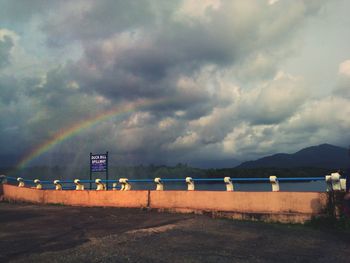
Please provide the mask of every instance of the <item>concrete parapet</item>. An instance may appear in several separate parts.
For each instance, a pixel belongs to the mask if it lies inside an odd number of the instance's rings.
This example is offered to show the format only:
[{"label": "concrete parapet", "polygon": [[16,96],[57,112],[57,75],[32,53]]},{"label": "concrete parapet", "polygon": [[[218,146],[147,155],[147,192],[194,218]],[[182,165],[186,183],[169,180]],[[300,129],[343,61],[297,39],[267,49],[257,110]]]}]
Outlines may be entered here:
[{"label": "concrete parapet", "polygon": [[60,204],[78,206],[100,206],[123,207],[146,207],[154,209],[182,212],[189,212],[223,214],[233,218],[255,218],[270,221],[291,222],[303,222],[313,216],[322,214],[327,204],[327,193],[315,192],[253,192],[213,191],[168,191],[144,190],[140,191],[136,190],[132,191],[96,191],[92,190],[78,191],[74,191],[38,190],[34,188],[21,187],[5,184],[3,185],[3,198],[7,200],[22,201],[47,204]]},{"label": "concrete parapet", "polygon": [[0,201],[4,200],[3,199],[3,184],[0,183]]},{"label": "concrete parapet", "polygon": [[331,177],[332,185],[333,190],[338,191],[342,190],[341,189],[340,179],[341,175],[340,174],[336,172],[337,173],[331,173]]},{"label": "concrete parapet", "polygon": [[119,182],[121,185],[121,189],[119,190],[123,191],[127,191],[131,190],[131,184],[129,183],[127,178],[121,178],[120,177]]},{"label": "concrete parapet", "polygon": [[341,189],[342,191],[346,191],[346,181],[347,179],[342,178],[341,180],[340,178],[340,183]]},{"label": "concrete parapet", "polygon": [[55,186],[55,190],[62,190],[62,185],[60,181],[61,180],[54,180],[53,182]]},{"label": "concrete parapet", "polygon": [[106,184],[103,183],[101,179],[96,179],[95,181],[96,185],[96,189],[97,191],[101,191],[106,190]]},{"label": "concrete parapet", "polygon": [[167,209],[183,209],[205,211],[218,211],[239,213],[264,214],[301,214],[305,217],[311,218],[311,216],[321,214],[327,203],[327,197],[326,193],[310,192],[225,192],[203,191],[151,191],[150,198],[150,205],[152,208]]},{"label": "concrete parapet", "polygon": [[41,190],[43,187],[40,180],[39,179],[35,179],[34,182],[35,186],[36,184],[36,189]]},{"label": "concrete parapet", "polygon": [[78,206],[90,206],[133,207],[147,207],[148,201],[148,191],[97,191],[93,190],[75,191],[70,191],[42,190],[38,191],[37,189],[24,187],[20,188],[6,184],[3,185],[4,197],[6,200],[21,201],[46,204],[60,204]]},{"label": "concrete parapet", "polygon": [[74,182],[74,183],[76,186],[76,190],[84,190],[84,186],[80,181],[79,179],[75,179]]},{"label": "concrete parapet", "polygon": [[269,179],[272,186],[272,191],[275,192],[280,191],[280,189],[278,179],[276,176],[270,176]]},{"label": "concrete parapet", "polygon": [[154,181],[156,184],[156,190],[159,191],[163,191],[164,189],[164,185],[160,177],[159,179],[158,177],[154,179]]},{"label": "concrete parapet", "polygon": [[18,187],[25,187],[24,179],[20,177],[17,178],[18,183]]},{"label": "concrete parapet", "polygon": [[234,191],[234,187],[232,181],[230,177],[226,177],[225,176],[224,181],[226,185],[226,191]]},{"label": "concrete parapet", "polygon": [[195,190],[195,187],[193,179],[190,177],[186,177],[185,182],[186,180],[187,185],[187,189],[188,191],[192,191]]},{"label": "concrete parapet", "polygon": [[325,179],[327,186],[327,192],[334,191],[346,191],[346,179],[341,178],[341,175],[337,172],[333,173],[330,174],[332,175],[327,175],[326,174]]}]

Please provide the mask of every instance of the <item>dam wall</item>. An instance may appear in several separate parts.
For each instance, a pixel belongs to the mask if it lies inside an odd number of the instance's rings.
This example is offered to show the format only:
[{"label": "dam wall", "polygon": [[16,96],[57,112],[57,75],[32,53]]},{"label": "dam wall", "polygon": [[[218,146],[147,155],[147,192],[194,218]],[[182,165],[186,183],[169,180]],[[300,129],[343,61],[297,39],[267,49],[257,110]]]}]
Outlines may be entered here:
[{"label": "dam wall", "polygon": [[318,192],[236,192],[202,191],[151,191],[150,202],[152,208],[162,209],[172,211],[180,212],[188,210],[191,211],[210,211],[214,216],[223,217],[227,217],[237,219],[249,219],[267,221],[290,222],[296,222],[301,223],[311,219],[314,216],[322,214],[327,204],[327,194]]},{"label": "dam wall", "polygon": [[123,207],[138,208],[147,207],[148,197],[148,191],[134,191],[130,192],[124,191],[105,191],[85,190],[83,191],[67,190],[58,191],[54,190],[40,190],[33,188],[21,187],[5,184],[3,186],[3,199],[9,201],[18,201],[45,204],[59,204],[77,206],[90,206],[113,207]]},{"label": "dam wall", "polygon": [[107,191],[85,190],[81,191],[71,190],[39,190],[34,188],[20,187],[7,184],[3,184],[3,199],[9,201],[19,201],[43,204],[58,204],[78,206],[122,207],[155,209],[162,211],[208,214],[217,217],[224,217],[238,219],[246,219],[268,221],[295,223],[302,223],[312,218],[312,216],[322,215],[327,204],[327,194],[320,192],[235,192],[213,191],[166,191],[144,190],[120,191]]},{"label": "dam wall", "polygon": [[0,183],[0,202],[3,198],[3,185],[4,184]]}]

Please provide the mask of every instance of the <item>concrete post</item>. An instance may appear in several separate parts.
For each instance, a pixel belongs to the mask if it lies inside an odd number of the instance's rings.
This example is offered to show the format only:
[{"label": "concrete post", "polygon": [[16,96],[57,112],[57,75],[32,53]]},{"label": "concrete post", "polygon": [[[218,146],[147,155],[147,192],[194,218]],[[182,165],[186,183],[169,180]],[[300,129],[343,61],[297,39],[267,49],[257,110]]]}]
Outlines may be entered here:
[{"label": "concrete post", "polygon": [[154,181],[156,184],[156,190],[159,191],[163,191],[164,189],[164,185],[162,181],[161,182],[161,178],[155,178]]},{"label": "concrete post", "polygon": [[119,182],[121,185],[121,189],[119,190],[123,191],[127,191],[131,190],[131,184],[128,183],[128,179],[126,178],[121,178],[120,177]]},{"label": "concrete post", "polygon": [[225,176],[224,181],[226,185],[226,191],[234,191],[234,187],[232,183],[232,181],[230,177],[226,177]]},{"label": "concrete post", "polygon": [[18,187],[25,187],[25,184],[23,178],[19,177],[17,179],[18,183],[19,181]]},{"label": "concrete post", "polygon": [[100,180],[102,179],[96,179],[95,182],[97,186],[96,189],[97,191],[101,191],[106,190],[106,184],[105,184]]},{"label": "concrete post", "polygon": [[273,192],[278,191],[280,190],[279,185],[278,178],[275,176],[270,176],[269,179],[272,185],[272,190]]},{"label": "concrete post", "polygon": [[42,190],[42,185],[40,180],[39,179],[35,179],[34,182],[36,185],[36,189],[41,190]]},{"label": "concrete post", "polygon": [[342,179],[344,178],[340,179],[341,190],[344,191],[346,191],[346,180],[348,179]]},{"label": "concrete post", "polygon": [[331,173],[331,177],[332,187],[333,191],[340,191],[341,189],[340,178],[340,174],[336,172],[337,173]]},{"label": "concrete post", "polygon": [[74,190],[84,190],[84,185],[80,183],[80,180],[79,179],[75,179],[74,182],[75,186],[76,184],[76,189]]},{"label": "concrete post", "polygon": [[0,184],[6,184],[7,183],[7,179],[6,175],[0,175]]},{"label": "concrete post", "polygon": [[193,179],[190,177],[186,177],[186,180],[185,178],[187,185],[188,191],[192,191],[195,190],[195,187]]},{"label": "concrete post", "polygon": [[60,180],[54,180],[53,182],[55,186],[55,190],[62,190],[62,183],[61,185]]}]

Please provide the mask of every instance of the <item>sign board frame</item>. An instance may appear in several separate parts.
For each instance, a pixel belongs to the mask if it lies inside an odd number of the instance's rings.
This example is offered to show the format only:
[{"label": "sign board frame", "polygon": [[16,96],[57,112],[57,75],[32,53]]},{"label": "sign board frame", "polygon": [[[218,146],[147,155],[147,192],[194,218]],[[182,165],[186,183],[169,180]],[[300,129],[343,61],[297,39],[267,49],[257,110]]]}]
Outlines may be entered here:
[{"label": "sign board frame", "polygon": [[[92,180],[92,173],[97,172],[105,172],[106,178],[106,190],[108,190],[108,150],[106,153],[100,154],[92,154],[94,153],[90,152],[90,180],[91,182]],[[90,190],[92,189],[92,184],[90,181]]]}]

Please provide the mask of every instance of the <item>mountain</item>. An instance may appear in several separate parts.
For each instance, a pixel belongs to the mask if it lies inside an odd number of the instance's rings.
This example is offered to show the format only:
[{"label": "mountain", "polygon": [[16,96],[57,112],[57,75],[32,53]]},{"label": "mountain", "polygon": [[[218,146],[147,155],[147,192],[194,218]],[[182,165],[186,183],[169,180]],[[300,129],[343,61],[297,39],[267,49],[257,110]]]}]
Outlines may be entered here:
[{"label": "mountain", "polygon": [[270,167],[279,168],[286,168],[309,167],[321,168],[338,169],[344,169],[350,165],[350,159],[348,155],[348,149],[328,144],[323,144],[321,145],[308,147],[301,150],[293,154],[280,153],[262,158],[254,161],[250,161],[244,162],[235,168],[266,168]]}]

